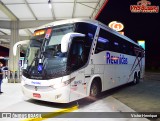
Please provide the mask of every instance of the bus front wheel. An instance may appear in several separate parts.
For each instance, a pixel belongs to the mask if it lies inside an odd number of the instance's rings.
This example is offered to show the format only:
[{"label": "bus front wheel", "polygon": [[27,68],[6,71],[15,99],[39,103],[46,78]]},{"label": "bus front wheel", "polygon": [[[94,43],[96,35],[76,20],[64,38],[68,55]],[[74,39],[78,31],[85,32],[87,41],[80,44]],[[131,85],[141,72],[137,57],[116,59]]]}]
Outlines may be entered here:
[{"label": "bus front wheel", "polygon": [[100,90],[98,82],[94,81],[93,81],[91,85],[90,92],[90,96],[95,98],[98,97],[98,96],[100,92]]}]

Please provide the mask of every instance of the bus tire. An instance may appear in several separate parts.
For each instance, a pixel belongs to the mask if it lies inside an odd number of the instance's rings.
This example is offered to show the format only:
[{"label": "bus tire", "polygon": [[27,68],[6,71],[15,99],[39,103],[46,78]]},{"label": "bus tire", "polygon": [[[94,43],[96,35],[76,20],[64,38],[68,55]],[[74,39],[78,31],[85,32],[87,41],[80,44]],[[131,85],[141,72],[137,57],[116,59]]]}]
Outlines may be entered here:
[{"label": "bus tire", "polygon": [[100,88],[99,83],[95,80],[94,79],[91,85],[90,92],[90,96],[93,98],[97,98],[99,96],[100,92]]},{"label": "bus tire", "polygon": [[134,75],[134,79],[132,83],[134,85],[135,85],[139,83],[139,76],[138,78],[137,74]]}]

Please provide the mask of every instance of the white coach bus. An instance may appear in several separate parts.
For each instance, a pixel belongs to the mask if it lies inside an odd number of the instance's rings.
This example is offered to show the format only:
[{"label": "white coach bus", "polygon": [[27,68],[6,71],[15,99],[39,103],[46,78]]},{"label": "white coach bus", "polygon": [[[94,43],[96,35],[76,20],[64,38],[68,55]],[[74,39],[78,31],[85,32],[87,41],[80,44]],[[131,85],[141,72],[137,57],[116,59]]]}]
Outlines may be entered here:
[{"label": "white coach bus", "polygon": [[21,84],[24,95],[30,98],[39,100],[50,101],[48,102],[68,103],[88,96],[97,97],[99,93],[112,88],[131,82],[135,84],[139,82],[139,79],[143,77],[145,60],[144,59],[144,50],[136,43],[132,40],[127,37],[122,35],[103,24],[95,20],[85,19],[72,19],[68,20],[64,20],[51,23],[46,25],[35,31],[33,36],[30,41],[26,54],[24,67],[23,71]]}]

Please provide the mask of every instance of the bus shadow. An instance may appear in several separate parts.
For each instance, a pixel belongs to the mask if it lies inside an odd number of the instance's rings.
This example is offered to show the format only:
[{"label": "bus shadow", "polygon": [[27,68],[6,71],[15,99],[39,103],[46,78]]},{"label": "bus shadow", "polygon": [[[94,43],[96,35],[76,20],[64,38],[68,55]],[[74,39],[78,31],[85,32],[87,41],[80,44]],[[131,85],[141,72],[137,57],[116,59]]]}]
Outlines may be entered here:
[{"label": "bus shadow", "polygon": [[128,83],[114,88],[112,89],[110,89],[101,93],[99,98],[102,99],[106,97],[106,96],[110,96],[123,90],[130,87],[131,86],[133,85],[130,83]]},{"label": "bus shadow", "polygon": [[100,95],[96,98],[88,97],[78,100],[77,100],[79,107],[85,107],[87,105],[94,103],[96,101],[104,99],[109,96],[111,96],[121,91],[122,90],[123,90],[130,87],[131,86],[133,85],[131,83],[127,83],[127,84],[116,87],[117,88],[110,89],[106,91],[100,93]]},{"label": "bus shadow", "polygon": [[76,102],[66,103],[60,103],[50,102],[38,100],[33,99],[29,99],[28,101],[27,99],[27,102],[32,103],[36,105],[38,105],[52,108],[57,108],[61,109],[73,107],[73,106],[77,105]]},{"label": "bus shadow", "polygon": [[34,103],[35,105],[39,105],[48,107],[53,108],[51,107],[56,108],[62,109],[66,108],[70,108],[74,106],[78,106],[79,108],[84,107],[95,102],[96,101],[101,100],[109,96],[113,96],[112,95],[119,92],[120,91],[125,89],[126,88],[130,88],[128,87],[132,85],[129,83],[124,85],[105,91],[101,93],[100,94],[98,98],[87,97],[85,98],[79,99],[79,100],[68,103],[57,103],[44,101],[32,99],[26,100],[26,101],[30,103]]}]

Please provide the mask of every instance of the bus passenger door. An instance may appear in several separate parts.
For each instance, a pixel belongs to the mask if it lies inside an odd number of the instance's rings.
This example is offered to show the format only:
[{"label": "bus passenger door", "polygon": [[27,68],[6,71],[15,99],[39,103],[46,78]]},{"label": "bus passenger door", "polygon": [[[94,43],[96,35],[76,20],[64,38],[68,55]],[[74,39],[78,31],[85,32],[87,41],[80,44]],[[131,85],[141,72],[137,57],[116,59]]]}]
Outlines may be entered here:
[{"label": "bus passenger door", "polygon": [[84,41],[83,39],[85,38],[80,38],[80,37],[78,38],[74,38],[72,41],[71,47],[69,55],[69,60],[70,60],[69,62],[70,68],[72,72],[71,74],[71,78],[72,78],[76,77],[75,78],[71,83],[70,100],[71,101],[76,100],[82,98],[86,96],[86,89],[84,88],[85,86],[85,75],[84,77],[85,72],[85,68],[82,67],[85,65],[85,50]]},{"label": "bus passenger door", "polygon": [[71,73],[71,77],[75,77],[74,81],[71,82],[70,95],[70,101],[74,101],[75,100],[80,99],[86,96],[86,83],[85,82],[84,71],[85,73],[84,69],[82,69],[78,71],[72,74]]}]

